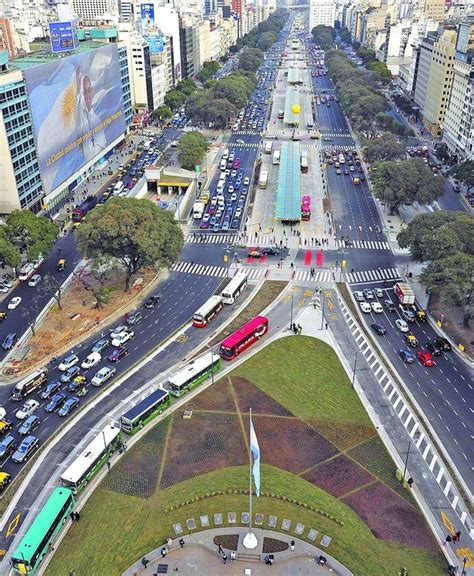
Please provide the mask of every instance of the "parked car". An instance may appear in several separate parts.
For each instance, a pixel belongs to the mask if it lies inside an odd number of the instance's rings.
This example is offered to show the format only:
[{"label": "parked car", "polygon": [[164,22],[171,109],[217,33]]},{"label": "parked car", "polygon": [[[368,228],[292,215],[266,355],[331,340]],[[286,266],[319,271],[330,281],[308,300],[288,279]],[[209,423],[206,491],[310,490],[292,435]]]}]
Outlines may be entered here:
[{"label": "parked car", "polygon": [[63,360],[58,366],[59,370],[64,372],[70,368],[76,365],[79,361],[79,360],[78,356],[74,354],[71,354],[66,357]]},{"label": "parked car", "polygon": [[353,295],[354,295],[355,300],[359,302],[363,302],[365,299],[364,300],[364,295],[362,291],[354,291]]},{"label": "parked car", "polygon": [[371,307],[373,312],[376,313],[383,313],[383,309],[382,305],[378,302],[371,302]]},{"label": "parked car", "polygon": [[31,415],[24,421],[18,431],[20,435],[25,435],[30,434],[30,432],[34,430],[40,423],[41,421],[38,416],[34,415]]},{"label": "parked car", "polygon": [[59,408],[58,414],[59,416],[64,417],[68,415],[76,408],[79,403],[79,398],[74,396],[66,400],[60,409]]},{"label": "parked car", "polygon": [[17,337],[16,333],[12,332],[5,337],[5,338],[2,344],[2,348],[5,350],[9,350],[13,348],[14,343]]},{"label": "parked car", "polygon": [[7,307],[8,307],[9,310],[13,310],[17,308],[20,304],[22,300],[22,298],[18,296],[16,296],[11,299]]},{"label": "parked car", "polygon": [[16,418],[20,420],[25,420],[36,411],[39,406],[39,401],[32,399],[28,399],[25,403],[15,414]]},{"label": "parked car", "polygon": [[39,439],[32,435],[28,435],[21,443],[17,450],[13,453],[12,460],[17,463],[23,463],[27,461],[33,453],[39,446]]},{"label": "parked car", "polygon": [[364,297],[368,300],[373,300],[374,298],[374,294],[373,290],[368,289],[364,289],[363,294],[364,292]]},{"label": "parked car", "polygon": [[371,307],[369,303],[367,302],[360,302],[360,307],[363,313],[370,313],[371,311]]}]

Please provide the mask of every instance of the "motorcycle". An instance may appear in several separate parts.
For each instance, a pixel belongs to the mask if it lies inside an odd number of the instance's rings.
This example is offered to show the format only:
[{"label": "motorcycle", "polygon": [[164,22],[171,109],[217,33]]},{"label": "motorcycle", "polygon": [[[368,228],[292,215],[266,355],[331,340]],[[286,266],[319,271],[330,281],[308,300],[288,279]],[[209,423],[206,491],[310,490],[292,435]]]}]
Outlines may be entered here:
[{"label": "motorcycle", "polygon": [[86,387],[82,387],[77,393],[77,396],[81,397],[86,395],[87,393],[87,389]]}]

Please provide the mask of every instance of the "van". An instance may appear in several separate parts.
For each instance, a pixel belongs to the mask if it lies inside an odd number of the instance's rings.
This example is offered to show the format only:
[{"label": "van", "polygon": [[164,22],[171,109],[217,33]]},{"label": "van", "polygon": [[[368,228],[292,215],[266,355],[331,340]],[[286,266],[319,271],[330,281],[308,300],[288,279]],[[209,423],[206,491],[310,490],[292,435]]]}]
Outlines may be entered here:
[{"label": "van", "polygon": [[114,189],[114,195],[118,195],[124,188],[124,184],[123,181],[119,181],[115,184]]},{"label": "van", "polygon": [[149,141],[146,141],[144,145],[144,149],[147,150],[152,146],[152,142],[154,141],[151,140],[147,140]]},{"label": "van", "polygon": [[314,127],[314,125],[312,121],[308,121],[310,122],[307,122],[307,129],[313,129]]},{"label": "van", "polygon": [[223,160],[227,160],[229,156],[229,149],[225,149],[223,153],[222,158]]},{"label": "van", "polygon": [[227,166],[227,164],[226,159],[222,159],[220,162],[220,170],[225,170]]},{"label": "van", "polygon": [[224,189],[225,183],[225,181],[224,180],[220,180],[217,186],[217,191],[218,193],[222,193]]}]

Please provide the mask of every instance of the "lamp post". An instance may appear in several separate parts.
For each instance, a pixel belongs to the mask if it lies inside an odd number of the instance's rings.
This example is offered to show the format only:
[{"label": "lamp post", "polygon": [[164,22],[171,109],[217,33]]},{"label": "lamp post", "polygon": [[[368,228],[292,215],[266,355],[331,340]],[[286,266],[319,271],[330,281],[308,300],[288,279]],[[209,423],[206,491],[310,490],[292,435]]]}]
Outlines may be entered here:
[{"label": "lamp post", "polygon": [[403,476],[402,480],[405,481],[405,477],[407,468],[408,461],[411,445],[412,441],[410,438],[408,445],[408,447],[404,465]]},{"label": "lamp post", "polygon": [[294,297],[292,293],[291,297],[291,301],[290,318],[290,328],[288,329],[292,330],[293,328],[293,301]]},{"label": "lamp post", "polygon": [[321,330],[323,329],[324,323],[324,317],[325,307],[325,303],[326,297],[325,299],[325,295],[323,292],[323,301],[322,305],[321,320]]},{"label": "lamp post", "polygon": [[[213,353],[213,347],[212,347],[208,344],[206,344],[206,347],[210,350],[211,354],[211,364],[213,360],[214,351]],[[211,384],[213,387],[214,383],[214,371],[211,367]]]},{"label": "lamp post", "polygon": [[358,356],[359,350],[356,350],[356,351],[353,368],[352,379],[352,389],[354,389],[355,377],[356,373]]}]

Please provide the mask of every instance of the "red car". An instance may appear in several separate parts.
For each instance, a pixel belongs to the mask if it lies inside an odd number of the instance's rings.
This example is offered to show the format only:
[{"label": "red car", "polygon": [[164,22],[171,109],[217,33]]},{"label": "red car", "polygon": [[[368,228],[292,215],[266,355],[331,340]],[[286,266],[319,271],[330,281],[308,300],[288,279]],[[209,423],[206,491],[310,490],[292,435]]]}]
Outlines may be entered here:
[{"label": "red car", "polygon": [[436,365],[430,353],[422,350],[417,352],[417,356],[418,360],[423,364],[421,365],[428,367],[432,367]]}]

